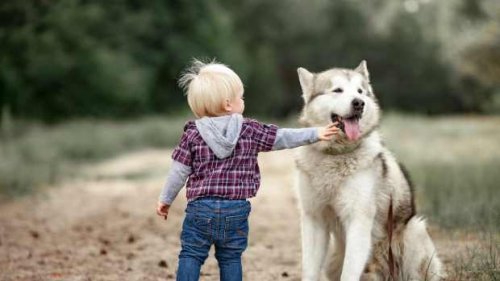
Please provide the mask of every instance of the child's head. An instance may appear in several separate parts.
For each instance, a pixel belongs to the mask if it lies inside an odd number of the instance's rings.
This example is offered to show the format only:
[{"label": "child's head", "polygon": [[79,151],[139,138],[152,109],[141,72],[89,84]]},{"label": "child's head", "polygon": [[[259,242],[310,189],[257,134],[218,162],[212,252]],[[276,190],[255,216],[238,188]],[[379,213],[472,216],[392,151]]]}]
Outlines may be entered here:
[{"label": "child's head", "polygon": [[243,83],[235,72],[225,65],[213,61],[209,63],[204,63],[195,59],[190,67],[182,76],[179,81],[179,85],[184,89],[188,99],[188,103],[194,114],[198,117],[211,116],[209,117],[218,116],[234,113],[243,113],[244,108],[243,97]]}]

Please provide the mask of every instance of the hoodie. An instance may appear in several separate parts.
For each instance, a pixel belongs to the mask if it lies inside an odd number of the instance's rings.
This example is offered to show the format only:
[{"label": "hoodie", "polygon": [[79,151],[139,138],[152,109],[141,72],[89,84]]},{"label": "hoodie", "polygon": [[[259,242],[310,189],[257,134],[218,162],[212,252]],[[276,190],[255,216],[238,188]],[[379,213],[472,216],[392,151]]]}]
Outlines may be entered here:
[{"label": "hoodie", "polygon": [[204,117],[195,121],[196,127],[203,139],[219,159],[223,159],[229,157],[232,153],[238,141],[242,127],[243,121],[243,116],[240,114],[234,114],[230,115],[227,115],[215,117]]},{"label": "hoodie", "polygon": [[[241,114],[234,114],[215,117],[204,117],[195,121],[196,128],[203,139],[218,159],[228,158],[233,152],[239,139],[243,125],[244,119]],[[272,150],[286,149],[314,143],[318,141],[318,127],[305,128],[295,129],[281,128],[276,131],[276,138]],[[177,161],[173,161],[172,165],[167,176],[166,181],[159,198],[159,201],[165,204],[171,205],[182,187],[188,178],[192,173],[192,167],[188,166]]]}]

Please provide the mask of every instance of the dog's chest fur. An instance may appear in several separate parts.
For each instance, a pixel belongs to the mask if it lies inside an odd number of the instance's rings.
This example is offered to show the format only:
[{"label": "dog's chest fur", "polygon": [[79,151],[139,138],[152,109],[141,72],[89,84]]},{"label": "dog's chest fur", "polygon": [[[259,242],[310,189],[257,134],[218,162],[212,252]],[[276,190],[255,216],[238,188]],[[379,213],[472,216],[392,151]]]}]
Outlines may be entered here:
[{"label": "dog's chest fur", "polygon": [[296,164],[299,170],[309,176],[312,186],[328,188],[332,191],[343,184],[347,178],[355,175],[359,171],[365,169],[371,169],[375,167],[374,160],[376,156],[382,150],[382,146],[378,141],[378,137],[365,139],[356,150],[347,153],[334,155],[324,152],[321,147],[312,145],[300,148],[296,158]]},{"label": "dog's chest fur", "polygon": [[313,182],[316,180],[322,180],[317,184],[322,185],[326,184],[332,187],[334,187],[340,184],[348,177],[354,174],[361,167],[357,164],[362,160],[354,153],[350,153],[348,155],[331,155],[312,149],[303,149],[299,154],[296,160],[296,162],[298,169],[308,175]]}]

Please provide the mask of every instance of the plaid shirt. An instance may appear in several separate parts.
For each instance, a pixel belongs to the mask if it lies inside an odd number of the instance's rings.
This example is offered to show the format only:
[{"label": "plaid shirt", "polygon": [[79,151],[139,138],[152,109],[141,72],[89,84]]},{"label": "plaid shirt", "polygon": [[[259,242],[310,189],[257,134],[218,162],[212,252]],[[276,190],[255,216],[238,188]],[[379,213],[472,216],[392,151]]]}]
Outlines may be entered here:
[{"label": "plaid shirt", "polygon": [[252,119],[245,119],[242,125],[240,136],[232,154],[229,157],[222,159],[217,158],[202,138],[193,121],[186,122],[180,143],[175,149],[172,155],[172,159],[192,168],[192,174],[190,175],[186,185],[186,192],[188,200],[191,201],[199,197],[214,196],[230,199],[244,199],[256,196],[260,183],[260,172],[257,160],[257,154],[260,152],[270,151],[273,147],[278,128],[277,126],[264,124]]}]

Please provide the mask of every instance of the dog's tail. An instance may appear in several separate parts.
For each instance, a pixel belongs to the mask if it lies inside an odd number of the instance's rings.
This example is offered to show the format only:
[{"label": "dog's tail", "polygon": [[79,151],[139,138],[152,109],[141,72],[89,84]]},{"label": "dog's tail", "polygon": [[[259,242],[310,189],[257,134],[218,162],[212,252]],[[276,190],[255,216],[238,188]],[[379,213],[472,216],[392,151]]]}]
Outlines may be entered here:
[{"label": "dog's tail", "polygon": [[427,231],[426,221],[421,217],[414,216],[409,220],[403,233],[402,240],[403,245],[402,250],[402,258],[401,273],[404,275],[402,280],[424,280],[433,281],[442,280],[445,276],[442,263],[438,257],[435,247],[432,240]]}]

